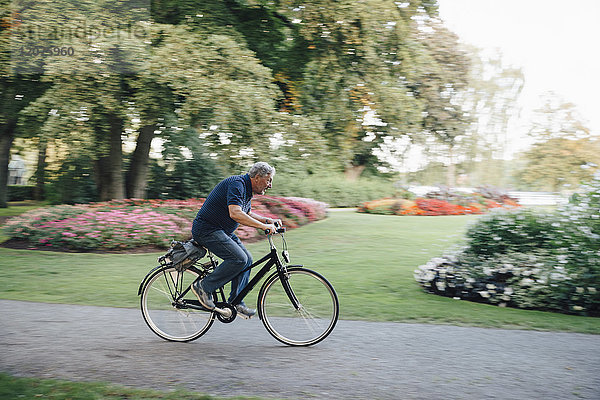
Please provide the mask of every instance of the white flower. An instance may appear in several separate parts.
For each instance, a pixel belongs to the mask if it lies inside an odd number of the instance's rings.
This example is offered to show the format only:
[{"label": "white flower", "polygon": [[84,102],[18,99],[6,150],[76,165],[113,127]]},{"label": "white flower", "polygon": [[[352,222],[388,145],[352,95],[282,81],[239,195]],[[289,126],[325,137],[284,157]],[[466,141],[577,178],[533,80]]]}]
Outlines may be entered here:
[{"label": "white flower", "polygon": [[493,284],[486,284],[486,288],[490,290],[492,290],[496,288],[497,287]]},{"label": "white flower", "polygon": [[491,297],[490,296],[490,294],[486,291],[480,291],[479,293],[482,297],[487,298]]},{"label": "white flower", "polygon": [[507,287],[504,289],[504,293],[507,295],[510,295],[514,293],[513,289],[509,287]]},{"label": "white flower", "polygon": [[573,306],[573,310],[575,311],[579,311],[583,310],[583,307],[579,306]]},{"label": "white flower", "polygon": [[584,288],[580,287],[576,287],[576,293],[582,294],[583,292],[584,294]]},{"label": "white flower", "polygon": [[594,287],[589,287],[587,288],[589,293],[594,294],[597,292],[596,288]]}]

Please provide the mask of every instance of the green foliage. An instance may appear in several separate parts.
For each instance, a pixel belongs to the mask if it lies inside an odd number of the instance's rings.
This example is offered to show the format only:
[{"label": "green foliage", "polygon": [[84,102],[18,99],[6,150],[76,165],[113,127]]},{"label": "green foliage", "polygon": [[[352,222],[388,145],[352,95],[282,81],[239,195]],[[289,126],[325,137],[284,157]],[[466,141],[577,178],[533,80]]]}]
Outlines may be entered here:
[{"label": "green foliage", "polygon": [[30,399],[39,398],[51,398],[56,400],[87,399],[119,400],[123,399],[136,400],[147,400],[151,399],[164,400],[218,400],[218,397],[209,396],[182,390],[164,392],[129,388],[122,386],[105,383],[73,382],[62,380],[32,378],[14,377],[0,372],[0,398],[9,399],[26,398]]},{"label": "green foliage", "polygon": [[415,272],[416,279],[427,289],[443,295],[524,308],[530,308],[596,316],[600,316],[600,263],[598,256],[600,243],[600,174],[592,182],[582,187],[582,191],[573,197],[569,204],[552,213],[541,213],[528,210],[494,213],[480,220],[467,231],[467,246],[455,256],[432,260]]},{"label": "green foliage", "polygon": [[87,203],[97,201],[99,196],[95,182],[93,178],[94,173],[89,158],[83,156],[67,159],[61,164],[59,170],[54,174],[46,188],[45,198],[52,204],[68,204]]},{"label": "green foliage", "polygon": [[[457,45],[456,38],[439,24],[436,1],[424,0],[401,4],[376,0],[335,2],[314,0],[300,6],[294,1],[204,1],[157,0],[144,4],[84,0],[74,5],[69,0],[60,0],[23,7],[13,46],[39,44],[25,33],[33,26],[40,31],[66,33],[48,40],[47,45],[72,46],[75,54],[68,57],[42,57],[18,64],[21,69],[38,73],[22,88],[14,78],[4,86],[20,88],[8,97],[25,96],[20,105],[13,101],[6,105],[23,126],[32,127],[31,134],[48,141],[49,171],[59,171],[53,182],[66,175],[73,158],[96,185],[95,195],[88,192],[87,180],[82,193],[68,194],[55,184],[49,191],[53,201],[79,202],[97,196],[100,200],[142,196],[150,146],[143,146],[157,136],[165,146],[165,153],[180,151],[183,146],[195,153],[192,135],[202,137],[204,152],[227,174],[240,172],[259,159],[273,162],[280,171],[292,174],[314,174],[347,169],[362,172],[365,166],[375,172],[381,164],[373,152],[385,144],[386,139],[410,136],[416,142],[424,129],[455,151],[467,119],[459,106],[469,62]],[[171,197],[187,197],[202,194],[211,181],[202,171],[204,160],[172,161],[164,153],[166,173],[155,171],[149,193],[157,193],[160,181],[170,184]],[[341,187],[339,205],[350,205],[379,196],[364,193],[350,198]],[[88,21],[90,29],[113,27],[96,36],[65,34],[79,30],[81,21]],[[134,156],[125,153],[123,142],[138,144]]]},{"label": "green foliage", "polygon": [[163,160],[151,160],[147,191],[147,198],[156,199],[183,199],[193,197],[206,197],[215,185],[224,178],[224,174],[217,164],[204,153],[199,142],[192,136],[179,135],[181,139],[188,137],[187,146],[190,151],[190,156],[186,157],[181,151],[177,141],[164,142]]},{"label": "green foliage", "polygon": [[355,181],[349,181],[341,174],[332,174],[328,175],[293,175],[277,174],[270,193],[285,196],[290,196],[312,198],[326,203],[331,207],[355,207],[364,201],[371,200],[377,198],[389,196],[394,192],[393,183],[379,178],[361,178]]},{"label": "green foliage", "polygon": [[25,185],[8,185],[8,201],[13,201],[34,200],[34,194],[35,186]]},{"label": "green foliage", "polygon": [[485,257],[490,257],[496,254],[502,254],[508,251],[523,252],[533,251],[538,248],[547,249],[553,247],[552,236],[555,229],[552,225],[554,220],[546,214],[530,209],[524,209],[517,212],[495,212],[482,219],[468,230],[467,235],[469,242],[468,252],[474,255],[479,255]]},{"label": "green foliage", "polygon": [[592,178],[595,172],[599,170],[600,160],[600,142],[581,121],[574,104],[564,101],[553,93],[549,93],[546,97],[544,105],[535,112],[532,127],[529,134],[535,141],[532,147],[521,155],[523,165],[517,175],[521,181],[538,190],[549,190],[554,191],[571,190],[580,184]]},{"label": "green foliage", "polygon": [[534,189],[557,191],[576,187],[580,183],[590,179],[600,164],[600,142],[594,138],[569,139],[565,138],[551,138],[545,141],[534,144],[531,149],[522,154],[525,164],[518,175],[520,179]]}]

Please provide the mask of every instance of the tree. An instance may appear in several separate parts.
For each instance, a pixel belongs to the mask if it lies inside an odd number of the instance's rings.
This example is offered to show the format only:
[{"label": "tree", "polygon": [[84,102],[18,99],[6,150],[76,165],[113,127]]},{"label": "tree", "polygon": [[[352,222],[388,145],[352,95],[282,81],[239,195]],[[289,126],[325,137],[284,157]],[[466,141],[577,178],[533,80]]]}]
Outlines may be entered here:
[{"label": "tree", "polygon": [[467,105],[467,111],[476,118],[470,129],[477,138],[477,147],[473,155],[478,159],[494,158],[498,159],[505,158],[509,139],[509,125],[512,117],[520,112],[517,101],[524,84],[524,78],[522,69],[505,65],[502,59],[502,54],[498,51],[491,53],[485,53],[480,49],[468,47],[471,57],[472,66],[470,75],[468,92],[465,101]]},{"label": "tree", "polygon": [[526,163],[518,175],[521,180],[535,188],[556,191],[571,187],[575,187],[583,181],[591,179],[594,172],[598,170],[600,163],[600,143],[599,138],[591,135],[589,130],[581,121],[573,104],[564,101],[552,92],[545,97],[543,106],[535,112],[533,124],[528,134],[536,141],[522,157]]},{"label": "tree", "polygon": [[25,136],[32,135],[25,129],[19,129],[19,113],[30,103],[43,94],[48,86],[40,82],[40,74],[38,70],[25,68],[21,65],[17,48],[12,41],[12,37],[19,26],[18,11],[13,4],[9,5],[5,0],[0,5],[0,22],[1,26],[0,37],[0,208],[7,208],[8,192],[8,166],[10,158],[10,153],[14,140],[18,135]]},{"label": "tree", "polygon": [[[72,53],[45,59],[43,63],[30,65],[31,69],[37,66],[43,73],[43,81],[52,87],[27,108],[27,114],[41,124],[45,138],[51,139],[52,145],[72,150],[63,152],[67,157],[93,160],[94,176],[99,196],[103,200],[128,197],[143,197],[146,183],[150,145],[162,114],[173,110],[173,101],[168,89],[156,84],[147,73],[150,58],[148,12],[127,1],[98,3],[89,1],[78,3],[76,8],[68,0],[50,3],[41,3],[19,11],[23,21],[32,21],[39,37],[19,36],[25,45],[45,38],[43,32],[55,32],[47,41],[57,49],[70,49]],[[124,173],[122,138],[127,131],[135,138],[136,146],[125,178]],[[60,15],[60,21],[44,17],[51,14]],[[87,26],[85,21],[91,21],[95,25]]]},{"label": "tree", "polygon": [[[502,59],[502,54],[498,51],[490,53],[471,46],[467,46],[467,51],[471,56],[471,70],[469,76],[469,84],[463,102],[463,108],[472,118],[472,122],[466,131],[466,146],[463,163],[471,185],[491,185],[505,186],[509,177],[507,173],[507,161],[512,155],[509,150],[511,123],[512,119],[519,114],[518,99],[524,84],[524,77],[521,69],[505,65]],[[486,168],[481,168],[482,163],[486,164]]]},{"label": "tree", "polygon": [[590,180],[600,165],[600,139],[588,137],[577,139],[570,139],[563,137],[556,137],[534,144],[531,149],[522,154],[526,164],[519,174],[520,179],[534,189],[558,192],[565,189],[573,189],[583,182]]},{"label": "tree", "polygon": [[455,166],[458,162],[458,154],[466,149],[459,149],[464,144],[468,126],[471,122],[471,118],[464,108],[465,93],[467,89],[470,61],[466,54],[458,47],[458,37],[443,26],[440,21],[433,20],[426,23],[422,41],[428,51],[428,56],[420,66],[420,70],[422,75],[415,88],[418,98],[423,99],[424,105],[423,129],[426,137],[433,136],[434,140],[430,146],[425,142],[429,154],[434,153],[447,167],[446,186],[455,186],[456,180]]},{"label": "tree", "polygon": [[[372,0],[357,2],[348,0],[334,3],[322,0],[299,3],[292,1],[267,2],[263,1],[248,1],[248,8],[259,8],[263,17],[261,26],[269,31],[269,40],[275,49],[266,58],[263,46],[250,44],[260,58],[275,71],[275,75],[283,77],[279,82],[288,100],[293,99],[290,112],[321,119],[324,129],[322,134],[339,167],[350,177],[357,177],[366,167],[379,165],[379,160],[373,153],[384,141],[387,136],[400,137],[416,131],[422,122],[423,101],[416,98],[411,83],[418,80],[417,61],[427,50],[417,37],[417,19],[425,20],[436,14],[436,6],[434,1],[416,1],[408,3],[395,3]],[[288,96],[287,87],[294,93]]]},{"label": "tree", "polygon": [[[182,0],[152,0],[150,10],[128,1],[32,2],[17,0],[24,26],[33,21],[53,35],[44,39],[59,48],[73,48],[71,56],[32,59],[29,66],[39,72],[48,89],[18,115],[35,120],[37,143],[48,143],[48,170],[57,175],[71,173],[73,168],[86,174],[91,170],[100,199],[144,196],[149,171],[151,143],[157,138],[162,143],[164,156],[180,159],[176,164],[163,163],[169,168],[201,162],[208,157],[230,174],[242,171],[255,160],[268,157],[281,170],[291,173],[311,173],[323,168],[345,170],[349,177],[358,177],[366,167],[375,170],[381,163],[375,152],[392,139],[418,139],[426,132],[437,137],[459,137],[463,121],[456,104],[464,76],[464,58],[450,34],[435,24],[436,4],[431,0],[396,3],[367,0],[363,2],[314,0],[300,5],[296,1],[228,0],[201,2]],[[23,26],[22,45],[36,44]],[[442,141],[457,150],[459,140]],[[40,168],[44,163],[44,151],[40,151]],[[182,181],[181,191],[191,186]],[[427,28],[437,32],[427,36]]]}]

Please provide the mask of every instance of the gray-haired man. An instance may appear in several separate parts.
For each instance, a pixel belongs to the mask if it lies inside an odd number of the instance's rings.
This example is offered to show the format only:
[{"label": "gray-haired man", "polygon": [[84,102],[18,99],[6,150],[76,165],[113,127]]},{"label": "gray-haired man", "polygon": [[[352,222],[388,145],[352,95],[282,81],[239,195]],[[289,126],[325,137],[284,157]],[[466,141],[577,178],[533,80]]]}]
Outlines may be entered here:
[{"label": "gray-haired man", "polygon": [[[234,233],[239,224],[270,231],[275,232],[274,222],[281,224],[281,220],[273,220],[251,212],[251,199],[254,194],[264,194],[267,189],[271,188],[276,169],[264,162],[258,162],[250,168],[248,174],[232,176],[223,180],[215,186],[206,199],[193,222],[192,231],[193,238],[200,244],[224,260],[215,270],[200,281],[195,282],[192,286],[192,290],[196,295],[203,306],[212,310],[215,306],[211,294],[216,290],[231,281],[231,290],[228,301],[231,302],[240,291],[247,285],[250,271],[239,273],[252,264],[252,256]],[[257,311],[242,303],[236,306],[236,310],[242,316],[250,319]]]}]

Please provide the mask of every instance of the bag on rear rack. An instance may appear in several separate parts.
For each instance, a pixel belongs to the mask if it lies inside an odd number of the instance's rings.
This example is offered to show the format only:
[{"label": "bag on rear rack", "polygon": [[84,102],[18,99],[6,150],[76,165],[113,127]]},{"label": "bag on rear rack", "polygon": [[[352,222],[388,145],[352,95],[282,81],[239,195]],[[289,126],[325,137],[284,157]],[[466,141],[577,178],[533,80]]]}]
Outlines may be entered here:
[{"label": "bag on rear rack", "polygon": [[188,268],[201,258],[205,256],[207,252],[205,248],[199,245],[192,239],[187,241],[171,241],[171,247],[167,253],[158,259],[159,263],[166,265],[170,264],[181,272]]}]

